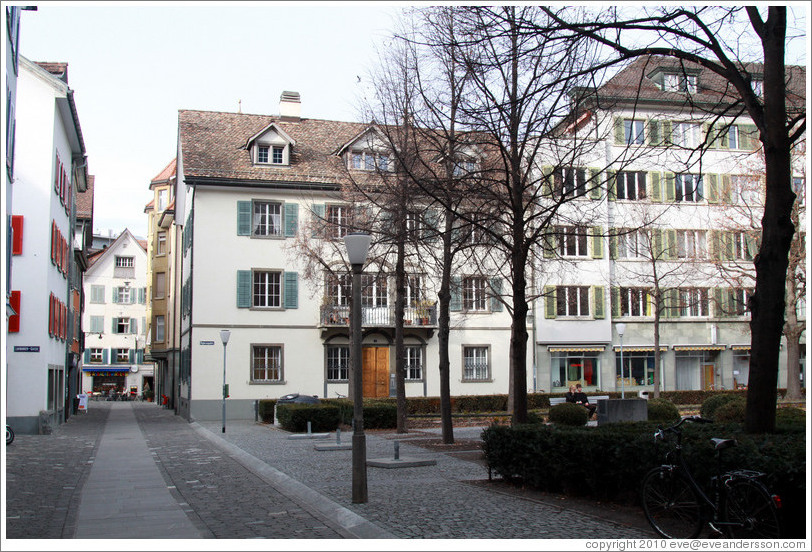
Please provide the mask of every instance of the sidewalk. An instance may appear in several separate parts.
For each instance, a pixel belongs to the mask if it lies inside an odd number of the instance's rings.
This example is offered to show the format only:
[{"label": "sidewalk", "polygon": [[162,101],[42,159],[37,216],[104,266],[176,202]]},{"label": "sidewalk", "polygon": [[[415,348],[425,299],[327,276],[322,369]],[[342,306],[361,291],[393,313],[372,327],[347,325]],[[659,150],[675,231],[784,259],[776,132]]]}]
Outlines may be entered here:
[{"label": "sidewalk", "polygon": [[[487,484],[487,468],[471,460],[477,451],[434,452],[414,444],[437,435],[436,430],[416,430],[404,435],[377,431],[367,431],[367,459],[393,458],[394,440],[400,441],[400,456],[435,460],[437,465],[398,469],[367,467],[369,503],[351,504],[351,451],[315,451],[313,439],[291,440],[287,431],[250,421],[229,421],[223,435],[221,422],[188,423],[153,403],[93,402],[88,413],[75,416],[48,436],[20,436],[7,450],[7,538],[232,539],[267,538],[316,539],[369,538],[498,539],[570,539],[576,531],[581,539],[648,538],[653,534],[634,525],[504,491],[499,485]],[[482,428],[455,428],[456,439],[477,439]],[[344,434],[341,441],[349,443],[352,435]]]}]

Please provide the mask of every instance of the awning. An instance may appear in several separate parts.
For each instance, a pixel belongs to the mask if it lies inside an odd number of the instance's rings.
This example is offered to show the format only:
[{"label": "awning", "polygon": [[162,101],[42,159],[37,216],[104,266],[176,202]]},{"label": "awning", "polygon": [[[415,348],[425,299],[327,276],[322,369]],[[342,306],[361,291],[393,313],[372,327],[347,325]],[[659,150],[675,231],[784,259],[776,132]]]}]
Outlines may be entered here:
[{"label": "awning", "polygon": [[751,348],[751,344],[732,344],[734,345],[730,345],[730,349],[740,351],[748,351],[748,353]]},{"label": "awning", "polygon": [[[654,352],[656,348],[652,345],[623,345],[623,352]],[[664,352],[668,350],[668,345],[660,345],[660,351]],[[612,349],[616,352],[619,352],[621,348],[619,345],[615,345]]]},{"label": "awning", "polygon": [[676,351],[721,351],[727,348],[725,345],[674,345],[673,348]]},{"label": "awning", "polygon": [[130,372],[130,366],[86,366],[81,370],[86,374],[94,376],[99,375],[122,375],[127,376]]},{"label": "awning", "polygon": [[602,346],[548,346],[548,352],[601,352],[605,350],[605,346],[601,345]]}]

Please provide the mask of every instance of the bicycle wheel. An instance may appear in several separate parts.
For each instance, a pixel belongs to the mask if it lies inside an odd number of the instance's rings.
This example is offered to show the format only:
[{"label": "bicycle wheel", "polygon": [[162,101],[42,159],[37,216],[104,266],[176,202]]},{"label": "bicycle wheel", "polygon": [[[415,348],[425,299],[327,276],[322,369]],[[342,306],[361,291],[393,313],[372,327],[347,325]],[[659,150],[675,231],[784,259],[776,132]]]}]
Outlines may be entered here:
[{"label": "bicycle wheel", "polygon": [[694,538],[698,536],[703,525],[702,509],[700,499],[695,489],[681,476],[673,470],[666,467],[657,467],[647,473],[643,480],[641,488],[641,499],[646,518],[656,532],[661,536],[667,538]]},{"label": "bicycle wheel", "polygon": [[725,519],[730,525],[725,525],[729,537],[740,539],[776,539],[781,537],[781,525],[777,509],[770,495],[762,483],[749,479],[733,479],[726,484]]},{"label": "bicycle wheel", "polygon": [[14,440],[15,436],[13,430],[8,426],[6,426],[6,445],[7,445],[11,444]]}]

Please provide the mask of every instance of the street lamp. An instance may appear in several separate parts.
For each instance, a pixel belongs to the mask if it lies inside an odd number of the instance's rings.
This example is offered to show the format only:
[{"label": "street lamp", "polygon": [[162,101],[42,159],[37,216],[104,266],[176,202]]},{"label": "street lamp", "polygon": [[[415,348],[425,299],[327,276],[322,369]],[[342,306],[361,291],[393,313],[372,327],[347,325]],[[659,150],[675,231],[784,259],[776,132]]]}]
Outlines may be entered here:
[{"label": "street lamp", "polygon": [[623,352],[623,336],[625,332],[626,326],[623,322],[616,325],[617,332],[620,338],[620,353],[621,375],[621,398],[625,400],[625,386],[624,375]]},{"label": "street lamp", "polygon": [[361,298],[361,277],[364,264],[366,260],[371,239],[370,235],[362,233],[349,233],[344,238],[348,258],[352,268],[352,273],[351,337],[352,381],[353,408],[352,465],[352,503],[364,503],[368,502],[366,463],[366,441],[363,426],[363,392],[361,331],[362,321]]},{"label": "street lamp", "polygon": [[223,346],[223,377],[222,400],[222,433],[226,433],[226,398],[228,394],[228,390],[226,382],[226,350],[231,331],[227,330],[220,330],[220,336]]}]

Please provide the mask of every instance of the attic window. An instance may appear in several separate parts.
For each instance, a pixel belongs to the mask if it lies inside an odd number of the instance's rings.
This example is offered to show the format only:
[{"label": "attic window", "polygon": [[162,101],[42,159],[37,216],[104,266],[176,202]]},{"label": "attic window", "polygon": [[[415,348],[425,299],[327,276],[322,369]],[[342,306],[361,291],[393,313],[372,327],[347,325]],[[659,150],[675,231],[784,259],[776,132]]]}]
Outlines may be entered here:
[{"label": "attic window", "polygon": [[284,164],[284,152],[285,148],[282,146],[277,146],[259,145],[257,152],[257,163],[264,164],[273,164],[280,165]]},{"label": "attic window", "polygon": [[663,76],[662,87],[663,91],[678,92],[696,93],[698,89],[697,84],[697,75],[688,75],[681,73],[664,73]]},{"label": "attic window", "polygon": [[381,153],[376,153],[368,151],[354,150],[350,156],[350,168],[356,170],[373,171],[377,170],[384,171],[392,171],[389,155]]}]

